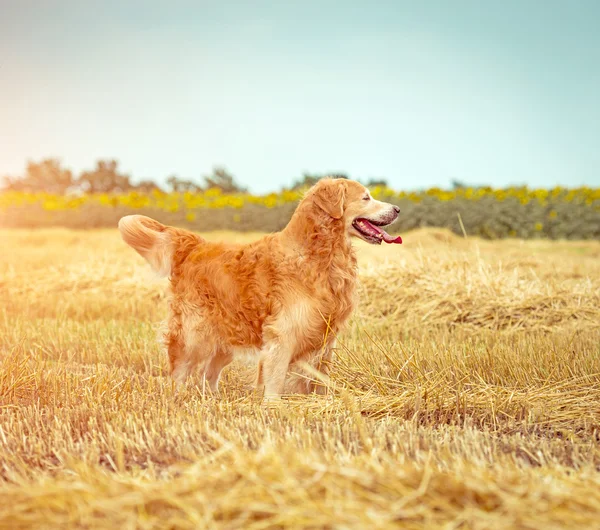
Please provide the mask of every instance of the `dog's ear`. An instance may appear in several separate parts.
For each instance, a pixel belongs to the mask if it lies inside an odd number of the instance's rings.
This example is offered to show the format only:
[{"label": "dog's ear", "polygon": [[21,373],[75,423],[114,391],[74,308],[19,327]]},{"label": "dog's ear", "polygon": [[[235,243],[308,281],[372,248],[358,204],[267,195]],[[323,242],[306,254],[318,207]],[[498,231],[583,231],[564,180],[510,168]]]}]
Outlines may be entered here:
[{"label": "dog's ear", "polygon": [[317,187],[314,194],[314,201],[317,206],[323,210],[334,219],[340,219],[343,215],[345,207],[346,184],[343,179],[327,179],[318,183]]}]

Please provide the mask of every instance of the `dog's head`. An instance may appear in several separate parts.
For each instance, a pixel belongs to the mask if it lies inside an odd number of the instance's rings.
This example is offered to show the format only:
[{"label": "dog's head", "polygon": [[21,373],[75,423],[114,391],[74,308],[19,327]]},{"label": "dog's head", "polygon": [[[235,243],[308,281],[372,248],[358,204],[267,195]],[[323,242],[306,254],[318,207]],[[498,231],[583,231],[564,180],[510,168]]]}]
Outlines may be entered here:
[{"label": "dog's head", "polygon": [[323,179],[314,186],[309,195],[312,199],[315,205],[333,219],[342,221],[350,235],[358,237],[372,244],[380,244],[383,240],[387,243],[402,243],[401,237],[390,236],[383,228],[393,223],[398,217],[400,210],[398,206],[376,200],[372,198],[368,189],[357,181],[339,179]]}]

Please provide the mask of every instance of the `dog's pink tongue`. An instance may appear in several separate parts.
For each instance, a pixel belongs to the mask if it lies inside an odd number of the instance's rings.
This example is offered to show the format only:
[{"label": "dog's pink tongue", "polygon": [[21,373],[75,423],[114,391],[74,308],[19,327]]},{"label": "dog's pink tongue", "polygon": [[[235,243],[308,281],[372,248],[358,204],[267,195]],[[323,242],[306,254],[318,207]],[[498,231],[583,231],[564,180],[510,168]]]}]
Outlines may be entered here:
[{"label": "dog's pink tongue", "polygon": [[401,236],[393,237],[383,230],[382,231],[383,239],[386,243],[391,244],[402,244],[402,240]]},{"label": "dog's pink tongue", "polygon": [[391,244],[392,243],[398,244],[402,244],[402,240],[401,236],[393,237],[390,235],[382,228],[373,224],[365,219],[360,219],[360,226],[364,229],[371,235],[376,237],[381,236],[381,239],[387,243]]}]

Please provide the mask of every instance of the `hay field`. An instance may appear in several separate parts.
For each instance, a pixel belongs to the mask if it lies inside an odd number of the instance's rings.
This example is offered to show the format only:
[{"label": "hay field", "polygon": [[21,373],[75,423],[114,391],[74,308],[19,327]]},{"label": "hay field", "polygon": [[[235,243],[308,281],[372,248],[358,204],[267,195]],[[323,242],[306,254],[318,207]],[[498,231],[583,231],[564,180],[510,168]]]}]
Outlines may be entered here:
[{"label": "hay field", "polygon": [[[262,407],[250,387],[252,368],[238,363],[226,370],[219,399],[205,393],[199,379],[177,395],[166,373],[167,359],[155,341],[156,327],[165,314],[164,280],[154,280],[145,262],[121,242],[116,230],[82,231],[47,229],[35,231],[0,230],[0,528],[397,528],[600,528],[600,242],[486,241],[463,239],[443,230],[422,230],[404,234],[404,246],[360,247],[361,303],[349,329],[342,336],[328,396],[291,397],[272,409]],[[257,234],[220,233],[209,236],[248,239]]]}]

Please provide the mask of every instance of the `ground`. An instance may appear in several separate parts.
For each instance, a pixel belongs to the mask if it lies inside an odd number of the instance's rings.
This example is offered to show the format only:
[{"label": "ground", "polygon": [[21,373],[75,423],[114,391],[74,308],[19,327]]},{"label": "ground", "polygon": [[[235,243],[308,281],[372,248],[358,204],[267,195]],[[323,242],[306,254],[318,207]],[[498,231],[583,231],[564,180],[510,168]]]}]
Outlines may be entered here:
[{"label": "ground", "polygon": [[[254,367],[235,363],[224,375],[219,398],[206,393],[200,378],[177,394],[167,374],[167,357],[155,340],[165,309],[165,281],[154,278],[145,262],[121,242],[116,230],[80,231],[48,229],[34,231],[0,230],[0,528],[156,528],[593,528],[600,520],[600,242],[487,241],[460,238],[443,230],[421,230],[404,234],[405,245],[376,247],[360,244],[361,302],[348,330],[341,336],[328,396],[291,397],[273,408],[262,407],[251,386]],[[209,238],[252,239],[258,234],[215,233]]]}]

